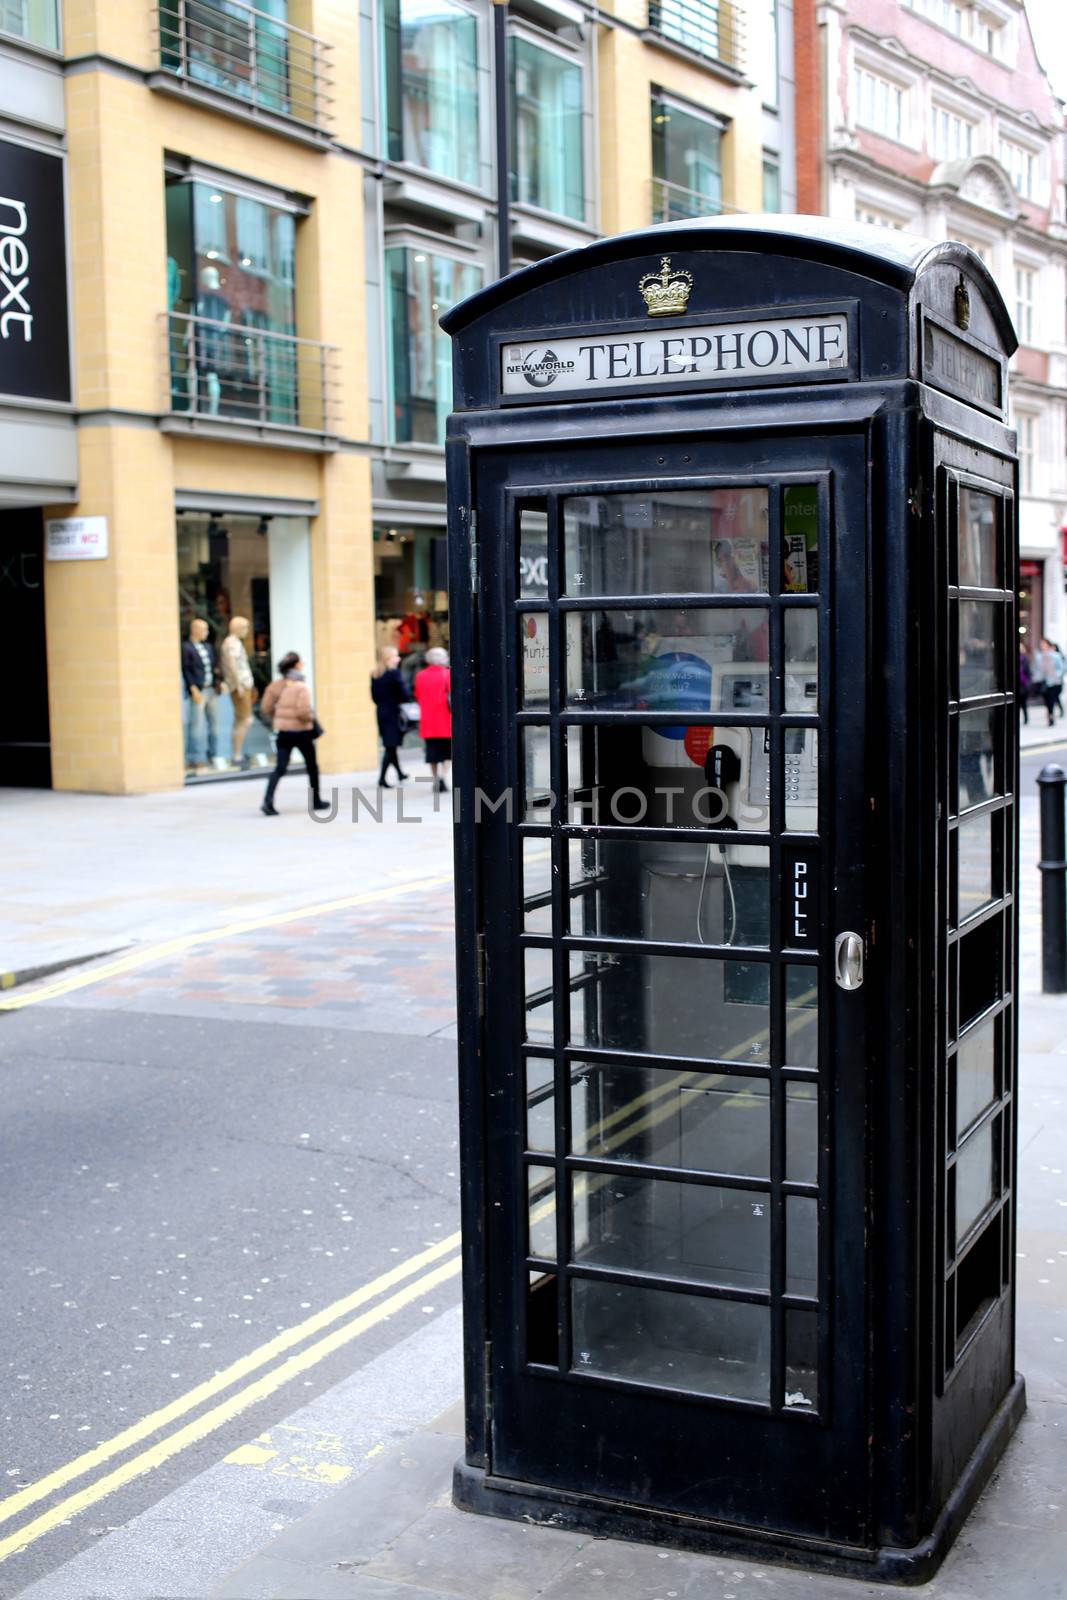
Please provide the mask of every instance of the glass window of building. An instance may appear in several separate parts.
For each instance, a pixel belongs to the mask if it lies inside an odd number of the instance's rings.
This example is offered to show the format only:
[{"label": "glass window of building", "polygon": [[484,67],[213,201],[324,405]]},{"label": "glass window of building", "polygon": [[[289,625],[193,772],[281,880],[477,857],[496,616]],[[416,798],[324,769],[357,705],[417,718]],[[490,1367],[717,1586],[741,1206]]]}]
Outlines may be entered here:
[{"label": "glass window of building", "polygon": [[320,70],[313,39],[289,27],[288,0],[257,0],[251,5],[242,0],[159,0],[159,30],[162,65],[169,70],[187,76],[192,81],[270,111],[291,115],[302,121],[316,123],[319,114]]},{"label": "glass window of building", "polygon": [[1034,341],[1034,330],[1037,271],[1033,268],[1016,265],[1015,270],[1015,324],[1020,343],[1031,345]]},{"label": "glass window of building", "polygon": [[939,160],[955,160],[971,157],[975,141],[975,123],[948,109],[935,105],[931,109],[931,154]]},{"label": "glass window of building", "polygon": [[653,96],[651,116],[653,185],[652,219],[654,223],[720,213],[722,208],[722,124],[714,119],[686,109],[663,97]]},{"label": "glass window of building", "polygon": [[477,186],[480,175],[476,16],[452,0],[383,0],[384,62],[386,85],[386,140],[389,159],[410,163],[451,179]]},{"label": "glass window of building", "polygon": [[452,405],[450,339],[439,327],[439,318],[447,309],[482,286],[482,269],[479,265],[405,245],[386,248],[385,257],[392,442],[443,445],[446,420]]},{"label": "glass window of building", "polygon": [[178,610],[180,623],[183,730],[187,779],[202,778],[214,773],[266,766],[274,759],[271,728],[255,714],[256,703],[276,671],[277,658],[291,649],[299,653],[310,681],[313,677],[310,529],[306,516],[257,516],[205,511],[180,512],[177,519]]},{"label": "glass window of building", "polygon": [[518,35],[512,35],[509,41],[511,89],[511,199],[581,221],[585,214],[583,142],[583,90],[581,65]]},{"label": "glass window of building", "polygon": [[764,212],[774,213],[781,211],[781,181],[780,166],[777,157],[764,154],[762,166],[762,208]]},{"label": "glass window of building", "polygon": [[52,50],[59,50],[58,0],[0,0],[0,34],[5,33],[30,43]]},{"label": "glass window of building", "polygon": [[307,395],[301,396],[301,385],[312,390],[316,374],[302,369],[295,334],[295,217],[288,210],[213,185],[169,175],[166,181],[167,258],[171,403],[173,411],[295,425],[308,418]]},{"label": "glass window of building", "polygon": [[1002,140],[1000,146],[1000,158],[1002,164],[1008,172],[1013,185],[1020,196],[1030,199],[1034,198],[1036,188],[1037,158],[1034,153],[1011,140]]},{"label": "glass window of building", "polygon": [[1037,416],[1032,413],[1016,412],[1014,422],[1017,432],[1017,446],[1019,458],[1020,490],[1023,495],[1032,495],[1035,491],[1035,465],[1037,442]]},{"label": "glass window of building", "polygon": [[904,141],[906,134],[906,94],[901,86],[858,65],[854,70],[853,84],[855,107],[855,118],[857,125],[900,142]]}]

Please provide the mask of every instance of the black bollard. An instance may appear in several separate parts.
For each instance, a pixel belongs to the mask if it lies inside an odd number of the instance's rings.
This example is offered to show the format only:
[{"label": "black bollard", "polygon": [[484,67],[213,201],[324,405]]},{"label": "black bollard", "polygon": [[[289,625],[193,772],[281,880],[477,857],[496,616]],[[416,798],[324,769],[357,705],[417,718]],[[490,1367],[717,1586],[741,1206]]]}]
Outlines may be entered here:
[{"label": "black bollard", "polygon": [[1049,764],[1044,767],[1036,780],[1040,791],[1040,870],[1042,875],[1042,986],[1045,993],[1067,993],[1067,867],[1065,835],[1064,789],[1067,784],[1067,774],[1059,765]]}]

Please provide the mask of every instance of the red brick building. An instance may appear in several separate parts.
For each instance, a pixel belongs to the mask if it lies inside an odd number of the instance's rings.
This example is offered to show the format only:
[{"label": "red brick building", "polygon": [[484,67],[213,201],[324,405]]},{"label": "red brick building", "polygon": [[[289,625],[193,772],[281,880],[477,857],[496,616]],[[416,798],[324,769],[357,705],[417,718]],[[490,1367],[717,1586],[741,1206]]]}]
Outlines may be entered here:
[{"label": "red brick building", "polygon": [[1067,518],[1067,232],[1064,207],[1063,108],[1038,60],[1022,0],[795,0],[795,32],[797,184],[799,209],[903,230],[936,239],[956,237],[976,249],[997,279],[1016,326],[1021,347],[1012,364],[1011,399],[1021,458],[1020,542],[1027,644],[1046,630],[1063,645],[1067,641],[1062,534]]}]

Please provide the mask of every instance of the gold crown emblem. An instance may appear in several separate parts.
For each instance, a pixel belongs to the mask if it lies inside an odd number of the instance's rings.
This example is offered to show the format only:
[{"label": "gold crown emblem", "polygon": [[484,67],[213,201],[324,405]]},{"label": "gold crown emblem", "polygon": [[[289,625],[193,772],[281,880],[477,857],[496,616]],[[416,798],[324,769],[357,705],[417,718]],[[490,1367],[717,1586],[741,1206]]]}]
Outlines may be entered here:
[{"label": "gold crown emblem", "polygon": [[638,287],[647,305],[649,316],[662,316],[680,313],[685,311],[694,280],[692,274],[681,269],[672,273],[670,266],[670,257],[665,255],[662,259],[661,271],[657,274],[649,273],[640,279]]}]

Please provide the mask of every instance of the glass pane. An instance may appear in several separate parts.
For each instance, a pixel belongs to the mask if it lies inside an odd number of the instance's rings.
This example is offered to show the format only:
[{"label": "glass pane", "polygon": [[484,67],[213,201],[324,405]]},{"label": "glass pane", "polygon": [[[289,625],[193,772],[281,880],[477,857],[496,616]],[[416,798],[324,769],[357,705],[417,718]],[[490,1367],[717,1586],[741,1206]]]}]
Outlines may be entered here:
[{"label": "glass pane", "polygon": [[785,729],[784,740],[787,781],[785,791],[785,826],[787,831],[818,832],[818,732],[814,729]]},{"label": "glass pane", "polygon": [[785,1083],[786,1107],[786,1179],[792,1182],[818,1182],[818,1091],[814,1084],[792,1081]]},{"label": "glass pane", "polygon": [[[566,731],[567,780],[565,816],[569,824],[705,828],[737,824],[740,837],[747,831],[767,832],[769,825],[769,740],[768,729],[697,725],[646,726],[633,724],[569,726]],[[800,809],[793,825],[815,829],[817,792],[815,730],[787,729],[785,741],[790,758],[790,782]],[[721,672],[732,709],[761,708],[765,702],[766,675],[755,677],[753,668],[723,667]],[[763,847],[743,843],[729,846],[729,864],[761,865]],[[716,755],[729,765],[720,769],[721,785],[714,784]]]},{"label": "glass pane", "polygon": [[786,610],[783,618],[785,666],[784,707],[785,711],[818,713],[818,612],[812,608]]},{"label": "glass pane", "polygon": [[569,903],[571,932],[622,938],[648,938],[673,942],[758,946],[769,945],[769,850],[766,846],[644,843],[636,840],[591,840],[573,841]]},{"label": "glass pane", "polygon": [[551,1059],[527,1056],[525,1066],[526,1090],[526,1145],[528,1149],[551,1153],[555,1152],[554,1091],[554,1067]]},{"label": "glass pane", "polygon": [[564,503],[565,557],[565,592],[570,595],[725,594],[768,592],[768,491],[764,488],[658,491],[650,495],[627,493],[566,499]]},{"label": "glass pane", "polygon": [[1003,607],[996,604],[964,600],[959,602],[959,694],[961,698],[996,692],[1002,687],[1000,637]]},{"label": "glass pane", "polygon": [[548,598],[548,522],[546,509],[535,506],[522,506],[519,511],[519,594],[521,598],[538,600]]},{"label": "glass pane", "polygon": [[790,1309],[786,1311],[785,1328],[785,1360],[786,1366],[784,1404],[786,1408],[818,1410],[818,1314],[814,1311]]},{"label": "glass pane", "polygon": [[769,1287],[770,1209],[766,1193],[615,1173],[611,1175],[580,1173],[571,1176],[574,1192],[588,1201],[588,1241],[574,1257],[579,1263],[662,1274],[692,1282],[762,1291]]},{"label": "glass pane", "polygon": [[992,836],[994,815],[986,814],[960,822],[957,831],[958,866],[958,921],[962,922],[994,899],[993,879]]},{"label": "glass pane", "polygon": [[[654,96],[651,108],[651,133],[653,181],[653,223],[717,214],[722,203],[721,128],[715,121],[687,112],[674,102]],[[676,21],[685,12],[684,32],[687,43],[699,38],[705,42],[695,45],[704,55],[719,56],[719,47],[711,47],[709,40],[718,38],[718,8],[683,6],[668,2]]]},{"label": "glass pane", "polygon": [[769,1402],[770,1308],[663,1290],[578,1279],[572,1282],[573,1366],[577,1370],[715,1396],[765,1403]]},{"label": "glass pane", "polygon": [[552,1167],[529,1166],[527,1170],[528,1188],[528,1199],[529,1255],[546,1260],[556,1260],[556,1229],[555,1174]]},{"label": "glass pane", "polygon": [[786,1026],[785,1047],[785,1061],[787,1065],[802,1067],[818,1067],[818,969],[813,966],[793,964],[785,967]]},{"label": "glass pane", "polygon": [[679,956],[595,954],[591,951],[571,954],[571,986],[580,986],[586,1003],[583,1014],[576,1013],[572,1005],[571,1039],[574,1044],[704,1059],[769,1062],[768,967],[761,964]]},{"label": "glass pane", "polygon": [[996,1092],[995,1076],[996,1022],[992,1019],[961,1037],[956,1057],[956,1133],[958,1137],[991,1102]]},{"label": "glass pane", "polygon": [[[689,714],[719,710],[723,681],[718,666],[740,662],[768,662],[768,612],[762,608],[730,608],[719,610],[669,610],[573,613],[566,617],[567,701],[584,708],[673,711]],[[661,731],[679,739],[684,738],[685,728]]]},{"label": "glass pane", "polygon": [[513,201],[577,219],[584,220],[582,70],[579,64],[517,36],[509,37],[511,88],[511,194]]},{"label": "glass pane", "polygon": [[552,996],[552,951],[543,949],[527,949],[523,954],[525,980],[524,993],[525,1037],[532,1042],[552,1042],[554,1035]]},{"label": "glass pane", "polygon": [[955,1169],[956,1217],[955,1241],[957,1246],[994,1196],[994,1137],[1000,1128],[997,1119],[993,1120],[975,1131],[958,1153]]},{"label": "glass pane", "polygon": [[961,487],[959,491],[959,585],[966,587],[999,587],[1001,565],[998,546],[998,502],[994,497],[971,488]]},{"label": "glass pane", "polygon": [[523,613],[518,619],[522,654],[521,705],[526,710],[548,709],[550,692],[548,613]]},{"label": "glass pane", "polygon": [[522,861],[524,912],[524,930],[529,933],[552,933],[551,885],[552,877],[552,852],[548,839],[522,839]]},{"label": "glass pane", "polygon": [[996,739],[999,728],[1000,714],[995,708],[962,712],[958,718],[958,804],[961,811],[992,797],[999,792],[996,779]]},{"label": "glass pane", "polygon": [[571,1070],[572,1147],[575,1154],[644,1162],[656,1165],[766,1179],[769,1175],[769,1090],[767,1080],[675,1069],[599,1062],[573,1062]]},{"label": "glass pane", "polygon": [[794,1196],[786,1196],[786,1293],[813,1298],[817,1298],[818,1250],[818,1208],[816,1199]]},{"label": "glass pane", "polygon": [[523,821],[548,824],[552,819],[553,796],[551,788],[550,734],[548,726],[522,727],[520,734],[523,782]]},{"label": "glass pane", "polygon": [[819,588],[818,555],[818,487],[812,484],[787,486],[783,492],[783,542],[781,586],[784,593],[817,593]]},{"label": "glass pane", "polygon": [[385,67],[389,155],[392,160],[407,162],[469,185],[479,184],[479,97],[476,17],[452,0],[385,0],[384,19]]},{"label": "glass pane", "polygon": [[386,305],[392,441],[443,445],[446,420],[452,406],[451,341],[439,326],[438,319],[444,311],[482,286],[482,268],[477,265],[403,246],[386,248]]}]

